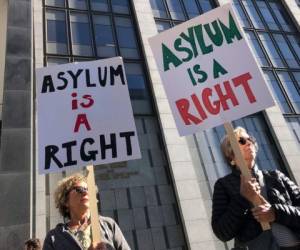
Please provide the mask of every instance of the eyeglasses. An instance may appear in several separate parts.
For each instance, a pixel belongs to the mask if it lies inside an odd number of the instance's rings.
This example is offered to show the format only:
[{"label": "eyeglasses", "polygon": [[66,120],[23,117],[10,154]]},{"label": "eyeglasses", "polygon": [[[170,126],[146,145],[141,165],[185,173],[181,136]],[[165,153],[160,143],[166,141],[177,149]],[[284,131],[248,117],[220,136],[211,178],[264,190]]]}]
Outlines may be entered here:
[{"label": "eyeglasses", "polygon": [[247,137],[249,138],[241,137],[240,137],[238,141],[240,145],[244,145],[248,142],[246,141],[250,141],[253,145],[254,144],[256,143],[256,139],[252,136]]},{"label": "eyeglasses", "polygon": [[76,187],[73,187],[70,191],[74,190],[79,194],[87,193],[88,192],[88,188],[86,187],[78,186],[74,186]]}]

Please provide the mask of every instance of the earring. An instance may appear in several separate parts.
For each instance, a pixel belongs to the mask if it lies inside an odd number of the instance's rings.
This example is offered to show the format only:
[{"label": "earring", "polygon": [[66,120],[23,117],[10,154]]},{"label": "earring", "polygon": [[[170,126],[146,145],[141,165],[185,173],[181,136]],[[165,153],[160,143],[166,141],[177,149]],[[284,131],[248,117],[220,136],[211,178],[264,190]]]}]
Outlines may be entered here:
[{"label": "earring", "polygon": [[233,167],[235,165],[235,161],[233,160],[232,159],[230,163]]}]

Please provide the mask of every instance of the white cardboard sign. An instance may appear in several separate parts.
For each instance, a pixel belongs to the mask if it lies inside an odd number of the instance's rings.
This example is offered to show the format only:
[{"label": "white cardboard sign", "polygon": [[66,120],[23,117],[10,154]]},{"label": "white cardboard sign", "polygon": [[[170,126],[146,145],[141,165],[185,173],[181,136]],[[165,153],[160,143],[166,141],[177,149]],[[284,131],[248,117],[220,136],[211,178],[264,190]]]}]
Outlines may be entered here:
[{"label": "white cardboard sign", "polygon": [[141,156],[132,110],[122,58],[117,57],[109,59],[60,65],[37,69],[36,74],[37,142],[37,158],[40,174],[63,171],[71,168],[130,160],[140,158]]},{"label": "white cardboard sign", "polygon": [[256,61],[245,39],[244,34],[234,14],[231,4],[226,4],[207,13],[194,18],[161,33],[149,40],[162,80],[171,109],[179,132],[181,136],[192,134],[198,131],[214,127],[275,105]]}]

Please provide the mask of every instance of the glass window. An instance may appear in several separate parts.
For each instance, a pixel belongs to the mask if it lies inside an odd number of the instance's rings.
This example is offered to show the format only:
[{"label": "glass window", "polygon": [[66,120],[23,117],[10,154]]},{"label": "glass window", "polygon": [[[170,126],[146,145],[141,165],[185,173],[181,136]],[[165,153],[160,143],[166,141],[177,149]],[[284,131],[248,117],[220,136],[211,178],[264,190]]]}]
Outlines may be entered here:
[{"label": "glass window", "polygon": [[71,27],[72,45],[73,54],[76,55],[88,56],[92,56],[91,35],[88,18],[87,14],[71,13],[70,16]]},{"label": "glass window", "polygon": [[65,64],[69,62],[69,59],[67,58],[60,58],[48,57],[47,60],[47,66],[57,65],[61,64]]},{"label": "glass window", "polygon": [[46,0],[45,3],[45,4],[49,6],[64,7],[65,5],[65,1],[63,0]]},{"label": "glass window", "polygon": [[69,6],[70,8],[79,9],[86,10],[87,8],[86,0],[69,0]]},{"label": "glass window", "polygon": [[116,17],[115,19],[118,42],[120,48],[121,56],[125,57],[126,58],[139,58],[139,54],[138,52],[135,33],[130,19],[128,18],[120,17]]},{"label": "glass window", "polygon": [[111,20],[109,16],[99,16],[94,15],[93,17],[95,33],[95,39],[97,48],[97,52],[98,56],[103,57],[112,57],[118,54],[116,52],[116,47],[113,35]]},{"label": "glass window", "polygon": [[238,1],[239,0],[234,0],[233,3],[233,7],[240,23],[243,27],[250,27],[249,21],[248,20],[243,10]]},{"label": "glass window", "polygon": [[288,73],[289,72],[277,72],[278,75],[286,91],[293,106],[296,112],[300,114],[300,94],[298,90],[296,88]]},{"label": "glass window", "polygon": [[92,10],[101,11],[109,11],[108,0],[91,0],[91,6]]},{"label": "glass window", "polygon": [[266,1],[258,1],[255,3],[257,3],[259,11],[261,12],[264,18],[269,29],[274,30],[279,30],[279,28],[274,19],[268,7],[265,2]]},{"label": "glass window", "polygon": [[112,4],[113,12],[127,14],[129,13],[129,5],[128,0],[111,0]]},{"label": "glass window", "polygon": [[170,22],[164,21],[156,21],[156,25],[158,32],[161,32],[170,28],[171,26]]},{"label": "glass window", "polygon": [[272,72],[268,71],[265,71],[264,73],[265,79],[269,86],[272,90],[272,94],[280,108],[283,113],[291,113],[291,110],[277,81],[274,76]]},{"label": "glass window", "polygon": [[264,26],[254,6],[251,0],[243,0],[244,5],[248,13],[255,28],[262,29],[264,29]]},{"label": "glass window", "polygon": [[260,66],[269,66],[269,64],[260,46],[254,33],[249,31],[246,31],[246,36],[248,40],[249,41],[254,53],[255,53],[255,56],[258,60],[260,64]]},{"label": "glass window", "polygon": [[213,9],[213,7],[210,1],[211,0],[200,0],[199,2],[201,6],[203,12],[206,12],[212,9]]},{"label": "glass window", "polygon": [[284,65],[271,39],[269,34],[261,32],[260,34],[259,32],[259,36],[271,60],[274,66],[279,67],[283,67]]},{"label": "glass window", "polygon": [[140,64],[136,63],[125,63],[125,68],[128,84],[130,95],[132,99],[146,99],[147,95],[147,93],[145,87],[145,82],[143,70]]},{"label": "glass window", "polygon": [[73,62],[79,62],[90,61],[93,59],[89,58],[75,57],[73,58]]},{"label": "glass window", "polygon": [[293,72],[293,74],[296,80],[296,84],[298,85],[298,89],[300,90],[300,72]]},{"label": "glass window", "polygon": [[287,36],[296,54],[297,55],[298,55],[299,60],[300,58],[300,40],[299,36],[291,35],[289,35]]},{"label": "glass window", "polygon": [[286,15],[285,11],[281,5],[281,4],[274,2],[270,2],[270,5],[273,11],[282,27],[284,31],[294,31],[293,25],[291,23],[289,19]]},{"label": "glass window", "polygon": [[180,0],[166,0],[172,19],[181,20],[185,20],[185,19],[181,5],[179,1]]},{"label": "glass window", "polygon": [[185,8],[187,12],[189,18],[192,18],[199,15],[200,13],[196,3],[195,0],[187,0],[183,1]]},{"label": "glass window", "polygon": [[273,34],[273,36],[281,52],[287,63],[289,67],[296,68],[299,66],[286,41],[282,35],[278,34]]},{"label": "glass window", "polygon": [[66,25],[66,21],[65,12],[61,11],[47,11],[46,14],[47,36],[47,53],[62,54],[68,54],[67,38]]},{"label": "glass window", "polygon": [[150,0],[150,2],[152,9],[153,15],[156,17],[166,18],[167,16],[166,10],[164,5],[162,1],[163,0]]}]

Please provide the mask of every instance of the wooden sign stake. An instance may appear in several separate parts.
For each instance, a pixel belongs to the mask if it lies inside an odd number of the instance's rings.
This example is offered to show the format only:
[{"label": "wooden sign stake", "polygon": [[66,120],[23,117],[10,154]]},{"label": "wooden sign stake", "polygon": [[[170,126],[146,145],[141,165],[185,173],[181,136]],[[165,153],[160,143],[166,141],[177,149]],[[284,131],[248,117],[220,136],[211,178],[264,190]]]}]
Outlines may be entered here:
[{"label": "wooden sign stake", "polygon": [[99,215],[97,206],[96,189],[95,178],[94,173],[94,169],[93,165],[88,165],[87,168],[88,173],[87,177],[87,181],[89,197],[90,208],[91,218],[92,239],[93,244],[94,243],[100,243],[102,237],[100,229],[99,220]]},{"label": "wooden sign stake", "polygon": [[[231,123],[229,122],[225,123],[224,122],[224,127],[228,136],[229,140],[235,156],[236,163],[239,167],[242,174],[248,180],[250,180],[252,176],[250,171],[246,165],[246,163],[242,155],[237,138],[235,136],[233,127]],[[264,197],[260,196],[254,203],[255,206],[261,205],[265,201]],[[262,229],[265,231],[270,229],[270,227],[269,223],[261,223]]]}]

